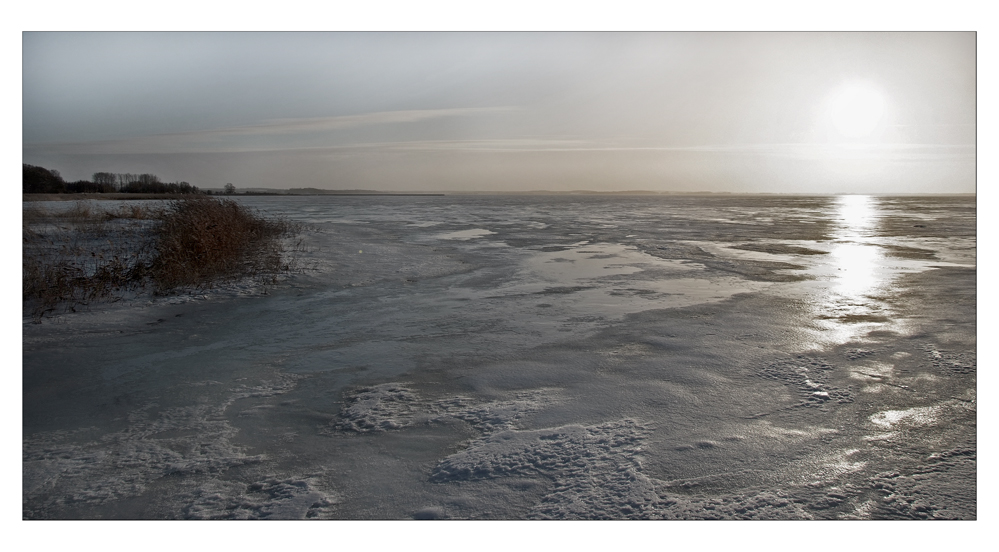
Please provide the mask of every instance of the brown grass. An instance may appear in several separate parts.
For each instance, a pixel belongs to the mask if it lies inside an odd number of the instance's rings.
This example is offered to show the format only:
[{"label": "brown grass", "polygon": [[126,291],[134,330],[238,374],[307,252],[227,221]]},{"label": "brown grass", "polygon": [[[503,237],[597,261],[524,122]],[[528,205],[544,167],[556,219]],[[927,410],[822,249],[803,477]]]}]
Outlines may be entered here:
[{"label": "brown grass", "polygon": [[286,221],[266,219],[231,200],[199,198],[178,200],[158,208],[141,205],[127,205],[109,211],[81,201],[62,212],[50,212],[34,206],[26,206],[23,212],[22,283],[24,304],[37,319],[61,306],[67,310],[96,301],[116,301],[127,292],[151,288],[153,292],[163,294],[180,287],[207,288],[221,281],[275,273],[290,268],[282,262],[279,236],[300,230]]},{"label": "brown grass", "polygon": [[132,221],[109,223],[105,213],[81,201],[63,212],[49,212],[33,206],[24,210],[22,253],[22,286],[23,298],[36,318],[53,311],[61,305],[72,311],[78,305],[86,305],[94,301],[114,301],[126,291],[140,287],[145,267],[152,255],[152,241],[147,228]]}]

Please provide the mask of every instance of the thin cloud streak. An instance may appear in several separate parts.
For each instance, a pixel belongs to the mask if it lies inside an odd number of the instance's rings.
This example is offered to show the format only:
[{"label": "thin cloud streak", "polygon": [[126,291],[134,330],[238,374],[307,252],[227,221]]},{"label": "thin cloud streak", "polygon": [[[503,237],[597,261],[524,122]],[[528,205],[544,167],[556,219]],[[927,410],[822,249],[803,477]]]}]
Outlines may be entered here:
[{"label": "thin cloud streak", "polygon": [[64,154],[142,154],[217,152],[282,151],[302,148],[244,147],[217,143],[225,139],[252,138],[301,134],[311,134],[381,125],[415,123],[448,117],[454,117],[513,111],[516,107],[501,106],[497,107],[388,111],[342,116],[281,119],[266,120],[258,124],[174,133],[166,133],[115,140],[45,144],[25,144],[25,149],[56,152]]},{"label": "thin cloud streak", "polygon": [[852,144],[796,143],[756,144],[727,144],[684,146],[633,146],[582,140],[525,138],[507,139],[395,141],[297,147],[250,146],[234,145],[200,145],[186,144],[173,148],[158,140],[180,136],[189,137],[220,136],[236,130],[246,130],[245,136],[257,136],[265,133],[251,133],[248,129],[261,128],[272,134],[288,134],[313,129],[348,128],[340,125],[385,124],[396,122],[415,122],[473,110],[435,110],[435,115],[428,112],[390,112],[352,116],[271,122],[259,125],[168,135],[158,135],[130,140],[66,144],[49,144],[26,145],[26,149],[42,152],[77,155],[158,154],[183,153],[348,152],[354,151],[385,152],[528,153],[537,152],[628,152],[653,151],[684,153],[742,154],[805,159],[848,158],[922,159],[937,158],[976,158],[976,147],[972,145],[889,143]]},{"label": "thin cloud streak", "polygon": [[740,153],[806,159],[833,158],[893,158],[901,156],[908,156],[912,158],[927,157],[975,157],[977,148],[973,145],[891,143],[780,143],[774,144],[712,145],[664,148],[649,148],[676,151],[715,153]]},{"label": "thin cloud streak", "polygon": [[501,106],[502,107],[437,109],[423,110],[389,111],[343,116],[265,120],[262,124],[203,131],[198,131],[174,134],[174,136],[188,136],[192,137],[215,136],[286,134],[304,132],[317,132],[386,124],[413,123],[437,118],[480,114],[515,110],[515,107]]}]

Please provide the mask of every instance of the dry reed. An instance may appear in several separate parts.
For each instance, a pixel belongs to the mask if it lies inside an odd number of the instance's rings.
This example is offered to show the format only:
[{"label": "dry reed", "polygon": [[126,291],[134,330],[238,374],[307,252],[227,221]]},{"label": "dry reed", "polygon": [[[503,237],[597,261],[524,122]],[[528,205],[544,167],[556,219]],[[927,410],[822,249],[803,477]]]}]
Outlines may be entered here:
[{"label": "dry reed", "polygon": [[128,205],[105,211],[82,201],[61,212],[50,212],[32,205],[23,209],[22,281],[24,305],[37,319],[63,305],[67,310],[96,301],[116,301],[129,291],[150,288],[160,295],[180,287],[207,288],[222,280],[234,280],[247,276],[275,273],[290,268],[282,263],[279,236],[299,230],[287,221],[266,219],[231,200],[199,198],[178,200],[159,208],[142,205]]},{"label": "dry reed", "polygon": [[217,281],[281,270],[281,256],[276,238],[292,229],[287,222],[264,219],[232,200],[199,198],[175,201],[165,210],[158,232],[157,256],[151,267],[153,279],[159,291],[185,286],[204,287]]}]

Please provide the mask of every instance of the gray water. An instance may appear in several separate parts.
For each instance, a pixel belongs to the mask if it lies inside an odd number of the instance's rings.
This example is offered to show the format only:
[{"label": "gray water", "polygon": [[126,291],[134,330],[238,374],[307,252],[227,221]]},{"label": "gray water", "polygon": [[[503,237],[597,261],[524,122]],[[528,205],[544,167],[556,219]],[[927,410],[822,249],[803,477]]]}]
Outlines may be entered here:
[{"label": "gray water", "polygon": [[100,306],[23,325],[23,506],[25,518],[273,518],[427,519],[976,518],[976,213],[974,197],[810,197],[718,196],[640,196],[248,197],[238,199],[264,213],[307,224],[305,232],[285,245],[295,270],[275,283],[246,282],[217,291]]}]

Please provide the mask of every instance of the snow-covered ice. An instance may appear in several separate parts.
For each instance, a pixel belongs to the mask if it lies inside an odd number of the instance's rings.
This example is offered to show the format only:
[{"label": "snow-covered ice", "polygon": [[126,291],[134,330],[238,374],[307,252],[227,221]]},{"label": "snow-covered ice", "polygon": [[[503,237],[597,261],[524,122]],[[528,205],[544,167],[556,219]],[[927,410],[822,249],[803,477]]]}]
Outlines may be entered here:
[{"label": "snow-covered ice", "polygon": [[720,196],[470,196],[248,197],[238,199],[261,211],[308,224],[285,253],[297,269],[276,281],[241,281],[216,290],[98,304],[23,324],[22,508],[24,518],[363,519],[831,519],[976,518],[976,213],[974,197],[818,197]]}]

